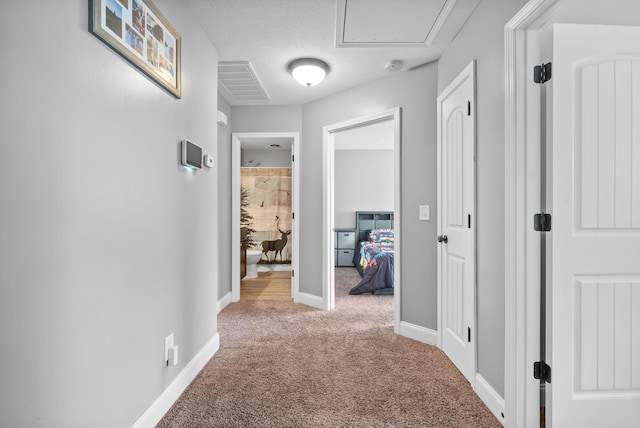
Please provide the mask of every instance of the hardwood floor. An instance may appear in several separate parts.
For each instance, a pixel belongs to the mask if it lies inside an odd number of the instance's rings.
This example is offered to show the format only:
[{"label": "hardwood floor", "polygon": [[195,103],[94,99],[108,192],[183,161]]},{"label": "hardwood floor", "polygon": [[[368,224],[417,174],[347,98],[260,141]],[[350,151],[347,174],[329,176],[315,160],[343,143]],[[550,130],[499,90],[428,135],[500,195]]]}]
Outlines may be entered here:
[{"label": "hardwood floor", "polygon": [[246,279],[241,279],[241,300],[245,299],[250,300],[291,300],[291,271],[269,271],[267,272],[258,272],[258,278]]}]

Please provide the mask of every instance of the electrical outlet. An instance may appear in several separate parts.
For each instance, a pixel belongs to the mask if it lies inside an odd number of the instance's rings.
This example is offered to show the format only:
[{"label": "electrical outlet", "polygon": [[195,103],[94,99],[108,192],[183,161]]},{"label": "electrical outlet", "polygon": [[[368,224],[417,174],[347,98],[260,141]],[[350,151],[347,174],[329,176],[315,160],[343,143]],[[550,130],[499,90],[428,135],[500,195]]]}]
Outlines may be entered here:
[{"label": "electrical outlet", "polygon": [[164,343],[164,358],[165,364],[167,364],[168,366],[169,356],[169,349],[173,347],[174,345],[174,335],[173,333],[171,334],[165,338]]}]

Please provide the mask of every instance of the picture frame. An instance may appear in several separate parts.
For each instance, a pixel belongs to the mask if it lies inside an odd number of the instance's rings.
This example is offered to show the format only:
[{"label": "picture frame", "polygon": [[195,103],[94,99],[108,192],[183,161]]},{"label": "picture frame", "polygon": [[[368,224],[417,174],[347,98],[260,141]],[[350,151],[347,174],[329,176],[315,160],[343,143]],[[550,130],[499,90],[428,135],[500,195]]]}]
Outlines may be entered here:
[{"label": "picture frame", "polygon": [[181,37],[151,0],[89,0],[89,31],[154,82],[178,99],[181,98]]}]

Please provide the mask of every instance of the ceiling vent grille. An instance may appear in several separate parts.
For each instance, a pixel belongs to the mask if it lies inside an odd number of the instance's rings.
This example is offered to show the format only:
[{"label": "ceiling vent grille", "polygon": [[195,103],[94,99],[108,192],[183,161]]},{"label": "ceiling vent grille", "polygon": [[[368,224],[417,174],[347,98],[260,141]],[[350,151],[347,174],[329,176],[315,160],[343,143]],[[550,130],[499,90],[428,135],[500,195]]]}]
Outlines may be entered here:
[{"label": "ceiling vent grille", "polygon": [[263,102],[268,101],[270,98],[263,87],[249,61],[236,61],[232,62],[218,62],[218,84],[220,91],[225,97],[230,104],[240,103]]}]

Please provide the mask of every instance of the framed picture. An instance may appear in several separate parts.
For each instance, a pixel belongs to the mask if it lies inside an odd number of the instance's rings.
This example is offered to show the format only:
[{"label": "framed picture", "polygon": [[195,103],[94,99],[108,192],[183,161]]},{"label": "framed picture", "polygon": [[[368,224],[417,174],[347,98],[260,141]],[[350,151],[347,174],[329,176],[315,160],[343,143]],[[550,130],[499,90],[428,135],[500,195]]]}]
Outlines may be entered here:
[{"label": "framed picture", "polygon": [[89,31],[159,85],[177,98],[181,98],[181,37],[164,16],[150,0],[89,0]]}]

